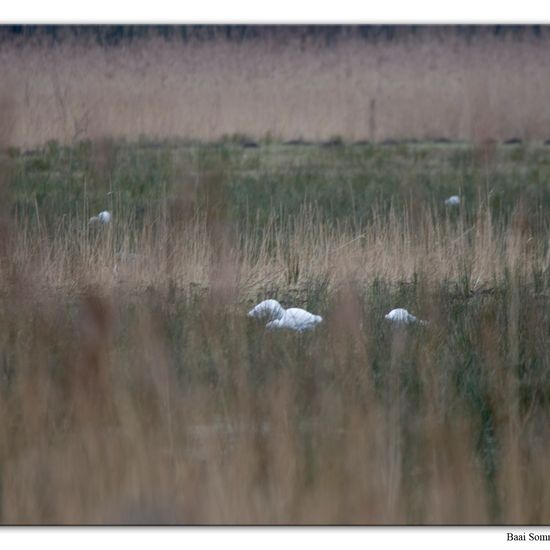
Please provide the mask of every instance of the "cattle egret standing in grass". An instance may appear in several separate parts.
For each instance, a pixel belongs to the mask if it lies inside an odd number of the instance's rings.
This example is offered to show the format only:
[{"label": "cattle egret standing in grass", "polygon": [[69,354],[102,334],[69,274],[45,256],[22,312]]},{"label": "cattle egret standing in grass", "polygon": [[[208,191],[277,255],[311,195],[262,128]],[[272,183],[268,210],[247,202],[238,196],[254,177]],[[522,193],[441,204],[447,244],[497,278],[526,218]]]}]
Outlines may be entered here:
[{"label": "cattle egret standing in grass", "polygon": [[459,196],[458,196],[455,195],[448,198],[444,201],[446,205],[453,206],[461,205],[460,204],[461,200]]},{"label": "cattle egret standing in grass", "polygon": [[414,316],[409,313],[406,309],[399,308],[391,310],[386,316],[385,314],[385,319],[399,326],[417,323],[421,325],[425,325],[428,323],[425,321],[419,320]]},{"label": "cattle egret standing in grass", "polygon": [[98,215],[91,218],[90,217],[89,223],[94,224],[98,223],[101,224],[109,224],[111,220],[111,216],[110,212],[106,211],[101,211]]},{"label": "cattle egret standing in grass", "polygon": [[314,315],[300,308],[292,308],[285,310],[278,301],[271,299],[261,302],[248,312],[248,316],[269,321],[266,326],[267,329],[286,328],[300,332],[311,329],[322,321],[322,316]]}]

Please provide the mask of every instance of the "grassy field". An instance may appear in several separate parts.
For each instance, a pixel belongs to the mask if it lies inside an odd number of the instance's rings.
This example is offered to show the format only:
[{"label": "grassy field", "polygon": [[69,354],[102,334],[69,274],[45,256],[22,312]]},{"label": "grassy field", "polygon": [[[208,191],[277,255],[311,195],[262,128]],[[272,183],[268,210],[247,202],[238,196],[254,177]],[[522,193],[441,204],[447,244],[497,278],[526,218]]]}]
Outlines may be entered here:
[{"label": "grassy field", "polygon": [[[549,523],[550,379],[550,254],[550,147],[535,143],[477,146],[442,143],[369,145],[364,143],[284,144],[237,136],[216,143],[103,141],[62,147],[52,142],[45,149],[23,153],[13,148],[1,158],[0,265],[0,517],[2,523],[57,523],[422,524]],[[305,334],[269,331],[245,315],[254,302],[275,297],[285,306],[302,306],[325,318],[316,331]],[[385,323],[384,313],[402,306],[430,324],[397,329]],[[114,214],[110,226],[89,226],[88,219],[106,208]],[[449,209],[442,201],[452,194],[462,195],[462,206]]]}]

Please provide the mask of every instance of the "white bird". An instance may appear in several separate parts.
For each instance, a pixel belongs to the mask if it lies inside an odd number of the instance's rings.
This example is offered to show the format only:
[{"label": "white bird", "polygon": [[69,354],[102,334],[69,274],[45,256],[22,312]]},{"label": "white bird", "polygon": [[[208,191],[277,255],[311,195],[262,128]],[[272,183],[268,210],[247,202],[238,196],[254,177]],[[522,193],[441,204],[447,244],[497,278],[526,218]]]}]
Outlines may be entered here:
[{"label": "white bird", "polygon": [[285,311],[277,300],[269,299],[261,302],[248,312],[248,316],[250,317],[272,321],[271,320],[279,319],[283,316]]},{"label": "white bird", "polygon": [[385,319],[392,322],[396,325],[400,326],[417,323],[421,325],[426,325],[427,321],[418,320],[415,316],[411,315],[407,310],[402,308],[394,309],[385,315]]},{"label": "white bird", "polygon": [[455,206],[460,204],[461,200],[459,196],[455,195],[452,196],[448,198],[444,201],[446,205]]},{"label": "white bird", "polygon": [[311,329],[322,321],[322,317],[310,313],[305,310],[298,308],[290,308],[285,310],[278,301],[271,299],[261,302],[248,312],[248,316],[269,321],[266,326],[267,329],[286,328],[300,332]]},{"label": "white bird", "polygon": [[300,332],[306,331],[312,329],[322,321],[322,317],[308,312],[308,311],[298,308],[290,308],[285,310],[282,317],[269,322],[265,327],[270,330],[280,328],[285,328]]},{"label": "white bird", "polygon": [[98,215],[91,218],[90,217],[89,223],[93,224],[97,223],[104,224],[109,224],[111,220],[111,216],[110,212],[106,211],[101,211]]}]

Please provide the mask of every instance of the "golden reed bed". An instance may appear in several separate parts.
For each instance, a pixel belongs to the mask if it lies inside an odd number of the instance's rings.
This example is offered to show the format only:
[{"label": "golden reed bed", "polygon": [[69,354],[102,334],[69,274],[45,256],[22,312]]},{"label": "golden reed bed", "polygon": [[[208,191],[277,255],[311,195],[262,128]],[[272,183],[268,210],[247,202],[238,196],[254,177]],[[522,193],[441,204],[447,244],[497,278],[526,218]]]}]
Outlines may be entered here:
[{"label": "golden reed bed", "polygon": [[5,122],[14,145],[31,148],[53,138],[63,142],[105,136],[135,138],[144,135],[153,138],[183,136],[211,140],[229,134],[245,134],[257,139],[269,136],[281,139],[325,140],[338,136],[352,140],[400,138],[428,139],[439,138],[474,140],[522,138],[548,139],[550,116],[546,92],[550,70],[550,34],[545,26],[498,30],[492,26],[460,31],[457,27],[418,27],[414,30],[406,26],[389,32],[377,30],[368,34],[354,27],[314,33],[306,28],[283,27],[256,31],[256,35],[246,39],[227,38],[223,29],[211,36],[197,32],[184,41],[177,26],[168,40],[153,32],[114,44],[99,44],[94,33],[75,36],[69,31],[58,30],[55,42],[45,33],[30,37],[4,33],[0,48],[0,67],[2,74],[2,110],[11,110],[11,121]]}]

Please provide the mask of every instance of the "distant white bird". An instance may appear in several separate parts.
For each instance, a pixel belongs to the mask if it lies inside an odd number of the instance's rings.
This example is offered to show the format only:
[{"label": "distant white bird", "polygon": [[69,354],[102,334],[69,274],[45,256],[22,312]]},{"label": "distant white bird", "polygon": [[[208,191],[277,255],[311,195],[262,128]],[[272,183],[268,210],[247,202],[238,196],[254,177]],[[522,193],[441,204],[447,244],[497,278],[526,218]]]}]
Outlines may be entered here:
[{"label": "distant white bird", "polygon": [[459,196],[455,195],[448,198],[444,201],[446,205],[454,206],[459,205],[460,205],[461,200]]},{"label": "distant white bird", "polygon": [[399,326],[417,323],[421,325],[426,325],[427,321],[418,320],[415,316],[411,315],[406,309],[398,308],[399,309],[394,309],[385,315],[385,319]]},{"label": "distant white bird", "polygon": [[310,313],[305,310],[298,308],[290,308],[285,310],[278,301],[272,299],[263,301],[248,312],[248,316],[269,321],[266,326],[267,329],[286,328],[300,332],[308,330],[313,328],[322,321],[322,317]]},{"label": "distant white bird", "polygon": [[110,212],[106,211],[101,211],[98,215],[91,218],[90,217],[89,223],[92,224],[98,223],[103,224],[109,224],[111,220],[111,216]]}]

